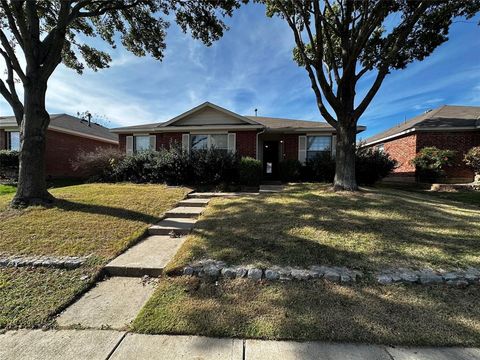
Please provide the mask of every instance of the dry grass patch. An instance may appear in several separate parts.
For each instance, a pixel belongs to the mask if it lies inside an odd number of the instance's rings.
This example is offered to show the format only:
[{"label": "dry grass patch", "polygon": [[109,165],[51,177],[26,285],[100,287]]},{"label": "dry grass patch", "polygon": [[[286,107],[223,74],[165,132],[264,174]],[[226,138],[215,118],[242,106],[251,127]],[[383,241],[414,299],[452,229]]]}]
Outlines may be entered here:
[{"label": "dry grass patch", "polygon": [[133,324],[133,331],[152,334],[186,334],[210,336],[274,339],[315,340],[407,345],[445,345],[480,346],[480,309],[477,305],[480,288],[475,286],[464,290],[434,286],[429,287],[415,286],[345,286],[320,282],[272,283],[257,284],[247,280],[224,281],[217,285],[202,283],[193,278],[162,279],[154,295],[142,310]]},{"label": "dry grass patch", "polygon": [[314,264],[341,265],[370,271],[388,267],[447,268],[473,266],[480,267],[480,209],[474,206],[423,195],[388,189],[368,189],[358,194],[332,193],[326,185],[305,184],[292,187],[284,193],[254,197],[214,199],[196,226],[194,231],[168,268],[173,270],[200,258],[212,258],[225,261],[230,264],[238,264],[308,266]]},{"label": "dry grass patch", "polygon": [[[92,255],[86,264],[79,269],[70,271],[50,269],[0,269],[0,328],[31,327],[42,326],[50,322],[52,316],[84,290],[96,276],[102,266],[133,243],[147,228],[149,224],[157,222],[165,213],[184,197],[188,189],[184,188],[171,188],[161,185],[106,184],[88,184],[54,189],[50,191],[58,199],[50,208],[34,207],[23,210],[14,210],[7,207],[13,194],[0,196],[0,255],[46,255],[69,256]],[[81,280],[83,275],[88,275],[88,279]]]}]

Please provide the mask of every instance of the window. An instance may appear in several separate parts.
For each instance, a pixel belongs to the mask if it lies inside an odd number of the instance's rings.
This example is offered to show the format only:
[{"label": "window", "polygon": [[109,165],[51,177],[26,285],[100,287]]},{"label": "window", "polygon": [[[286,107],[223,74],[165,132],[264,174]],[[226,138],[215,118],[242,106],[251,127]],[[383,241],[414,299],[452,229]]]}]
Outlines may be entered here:
[{"label": "window", "polygon": [[332,136],[307,136],[307,159],[312,159],[318,155],[327,154],[331,155],[332,147]]},{"label": "window", "polygon": [[144,135],[146,136],[135,136],[134,139],[134,151],[137,152],[143,151],[152,150],[150,140],[150,136]]},{"label": "window", "polygon": [[7,135],[7,148],[10,150],[20,151],[20,137],[19,132],[8,132]]},{"label": "window", "polygon": [[191,150],[210,149],[214,148],[221,150],[228,150],[228,134],[204,134],[200,135],[191,135]]}]

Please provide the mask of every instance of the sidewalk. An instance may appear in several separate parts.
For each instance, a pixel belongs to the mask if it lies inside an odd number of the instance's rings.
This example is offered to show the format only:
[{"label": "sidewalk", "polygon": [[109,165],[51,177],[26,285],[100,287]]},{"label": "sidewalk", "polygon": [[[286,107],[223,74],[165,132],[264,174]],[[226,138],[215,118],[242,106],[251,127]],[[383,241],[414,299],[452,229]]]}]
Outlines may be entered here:
[{"label": "sidewalk", "polygon": [[191,336],[147,335],[108,330],[17,330],[0,335],[0,359],[19,360],[38,360],[42,359],[57,360],[125,360],[144,359],[155,360],[184,359],[239,360],[277,359],[288,360],[403,360],[480,360],[480,348],[415,348],[352,344],[340,344],[320,342],[266,341],[257,340],[221,339]]}]

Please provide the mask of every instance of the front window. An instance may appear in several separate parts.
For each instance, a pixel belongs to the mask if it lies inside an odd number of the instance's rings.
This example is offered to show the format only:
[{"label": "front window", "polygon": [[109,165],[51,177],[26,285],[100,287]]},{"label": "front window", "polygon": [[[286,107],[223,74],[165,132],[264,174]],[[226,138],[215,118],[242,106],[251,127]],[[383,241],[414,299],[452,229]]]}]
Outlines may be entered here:
[{"label": "front window", "polygon": [[228,134],[200,134],[198,135],[191,135],[191,149],[194,150],[209,149],[228,150]]},{"label": "front window", "polygon": [[150,136],[135,136],[134,139],[134,148],[135,152],[137,152],[151,150]]},{"label": "front window", "polygon": [[18,132],[8,132],[7,135],[8,145],[8,149],[11,150],[19,151],[20,149],[20,133]]},{"label": "front window", "polygon": [[331,155],[332,145],[332,136],[307,136],[307,159],[313,159],[318,155],[327,154]]}]

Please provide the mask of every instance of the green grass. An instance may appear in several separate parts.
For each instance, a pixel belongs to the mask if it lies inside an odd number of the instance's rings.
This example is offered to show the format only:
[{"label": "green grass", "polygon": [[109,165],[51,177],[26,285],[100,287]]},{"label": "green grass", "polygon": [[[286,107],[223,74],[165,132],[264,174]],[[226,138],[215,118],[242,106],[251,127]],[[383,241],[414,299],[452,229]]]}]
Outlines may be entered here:
[{"label": "green grass", "polygon": [[[406,266],[416,268],[448,268],[480,265],[480,211],[477,207],[432,196],[391,189],[369,189],[357,194],[330,192],[326,185],[296,185],[281,194],[263,196],[213,200],[169,267],[172,272],[190,262],[203,258],[223,260],[230,264],[242,264],[307,266],[314,264],[342,265],[369,271],[384,268]],[[178,277],[164,279],[131,326],[134,331],[144,333],[191,334],[209,336],[276,339],[340,341],[389,344],[445,346],[449,345],[480,346],[480,286],[474,285],[464,289],[445,286],[397,285],[379,286],[370,278],[353,285],[342,285],[322,281],[258,283],[243,279],[219,281],[215,284],[202,282],[195,278]]]},{"label": "green grass", "polygon": [[134,331],[143,333],[188,334],[221,337],[333,341],[373,343],[397,345],[421,345],[444,346],[451,345],[480,346],[480,308],[477,304],[480,293],[480,287],[472,286],[466,289],[446,288],[442,286],[345,286],[323,282],[257,283],[246,280],[223,281],[218,284],[201,283],[196,279],[183,277],[162,280],[153,296],[142,310],[131,326]]},{"label": "green grass", "polygon": [[4,185],[0,184],[0,195],[2,195],[14,193],[16,192],[16,187],[14,186],[8,185]]},{"label": "green grass", "polygon": [[196,226],[194,232],[184,244],[167,269],[172,271],[200,258],[213,258],[233,264],[308,266],[316,264],[345,266],[371,271],[389,267],[436,268],[449,268],[473,266],[480,266],[480,209],[472,206],[426,195],[390,189],[371,189],[355,194],[330,192],[326,185],[306,185],[293,186],[286,192],[274,195],[213,200]]},{"label": "green grass", "polygon": [[[88,184],[51,189],[51,193],[58,199],[51,207],[33,207],[23,210],[10,209],[8,206],[13,194],[0,196],[0,255],[24,255],[91,256],[87,263],[78,270],[66,271],[47,269],[2,269],[0,273],[0,327],[11,328],[22,326],[34,327],[44,325],[51,316],[74,298],[93,281],[102,266],[129,246],[141,236],[150,224],[158,221],[161,216],[185,196],[187,188],[171,188],[161,185],[105,184]],[[79,280],[82,275],[88,275],[90,280]]]}]

